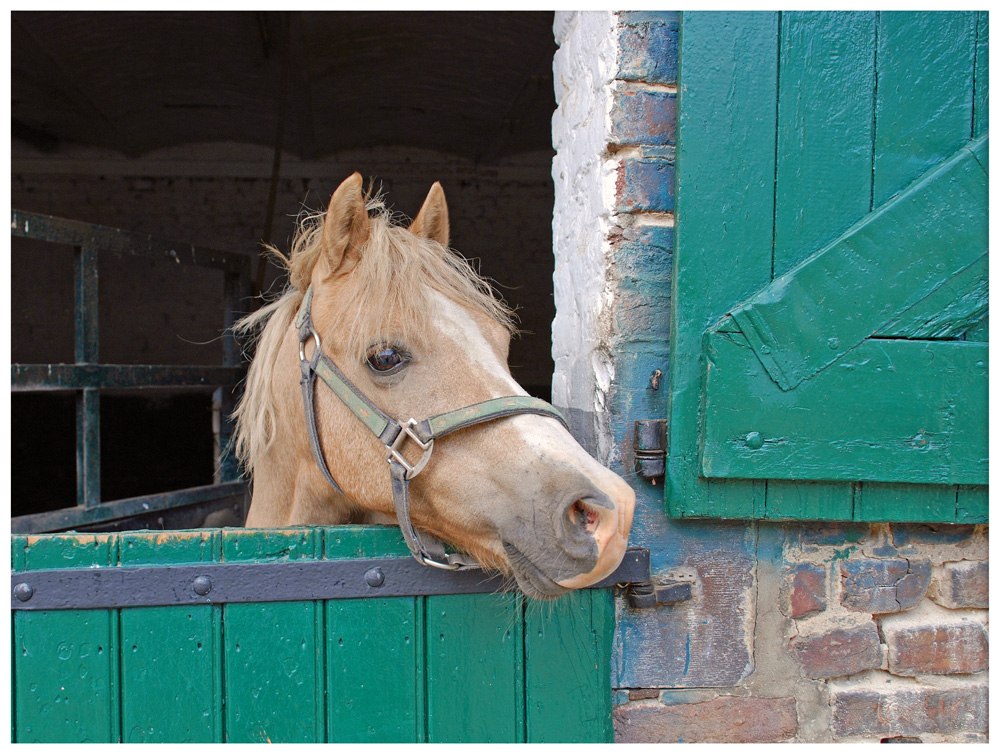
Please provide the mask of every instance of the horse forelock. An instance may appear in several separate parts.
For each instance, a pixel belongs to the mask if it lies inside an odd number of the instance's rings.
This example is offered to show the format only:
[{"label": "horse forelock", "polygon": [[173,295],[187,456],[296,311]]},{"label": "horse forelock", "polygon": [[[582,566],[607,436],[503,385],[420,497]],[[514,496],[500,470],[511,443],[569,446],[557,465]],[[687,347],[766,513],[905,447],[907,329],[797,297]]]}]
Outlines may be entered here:
[{"label": "horse forelock", "polygon": [[[323,302],[321,292],[314,300],[314,309],[330,313],[333,323],[317,323],[318,329],[326,325],[335,337],[337,350],[353,360],[363,359],[374,344],[402,342],[419,348],[431,334],[429,322],[433,309],[430,299],[434,290],[463,307],[484,314],[514,333],[514,314],[466,259],[435,242],[415,236],[395,221],[378,197],[367,199],[371,231],[357,262],[335,300]],[[244,394],[236,410],[235,450],[240,461],[249,472],[274,440],[277,401],[272,389],[281,345],[311,281],[313,270],[323,251],[322,240],[323,212],[301,218],[289,258],[272,249],[288,272],[289,284],[280,297],[236,324],[237,333],[245,336],[260,333],[245,385]],[[297,369],[297,365],[280,366],[280,369]]]}]

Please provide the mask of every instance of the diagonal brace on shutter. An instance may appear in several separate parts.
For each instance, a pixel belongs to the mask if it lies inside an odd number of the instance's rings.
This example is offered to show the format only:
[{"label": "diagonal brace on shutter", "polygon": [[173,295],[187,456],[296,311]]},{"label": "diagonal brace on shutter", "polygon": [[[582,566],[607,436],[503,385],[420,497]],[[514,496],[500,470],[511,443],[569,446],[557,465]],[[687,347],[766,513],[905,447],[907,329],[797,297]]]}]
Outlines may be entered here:
[{"label": "diagonal brace on shutter", "polygon": [[895,197],[850,228],[842,236],[760,291],[708,332],[729,331],[734,320],[766,371],[782,390],[790,390],[842,359],[852,349],[958,276],[984,270],[988,244],[988,134],[969,143],[943,163],[923,175]]}]

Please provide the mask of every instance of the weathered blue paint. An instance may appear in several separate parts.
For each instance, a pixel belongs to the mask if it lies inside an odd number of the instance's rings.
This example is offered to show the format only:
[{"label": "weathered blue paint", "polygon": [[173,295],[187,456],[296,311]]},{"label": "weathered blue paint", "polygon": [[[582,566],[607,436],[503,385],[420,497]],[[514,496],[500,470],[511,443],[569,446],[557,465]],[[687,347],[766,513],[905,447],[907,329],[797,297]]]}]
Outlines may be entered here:
[{"label": "weathered blue paint", "polygon": [[657,84],[673,84],[677,80],[679,12],[623,12],[618,15],[622,26],[619,35],[619,70],[617,78],[624,80],[634,80]]},{"label": "weathered blue paint", "polygon": [[619,688],[724,686],[740,682],[753,668],[744,622],[751,607],[756,535],[754,526],[736,522],[724,523],[668,520],[662,506],[662,480],[647,482],[634,475],[634,420],[667,417],[668,390],[664,379],[654,391],[649,377],[657,370],[668,375],[670,290],[674,229],[666,225],[627,227],[613,247],[617,297],[611,346],[615,365],[615,381],[607,402],[611,415],[611,430],[618,453],[615,471],[627,478],[638,497],[630,542],[650,547],[653,576],[681,570],[698,573],[693,599],[675,605],[641,610],[622,609],[613,654],[613,686]]},{"label": "weathered blue paint", "polygon": [[611,114],[614,138],[619,145],[671,145],[676,143],[676,93],[657,90],[619,90],[614,93]]},{"label": "weathered blue paint", "polygon": [[620,165],[617,178],[617,211],[622,212],[650,211],[659,212],[671,212],[674,208],[674,166],[672,161],[663,158],[644,157],[626,159]]}]

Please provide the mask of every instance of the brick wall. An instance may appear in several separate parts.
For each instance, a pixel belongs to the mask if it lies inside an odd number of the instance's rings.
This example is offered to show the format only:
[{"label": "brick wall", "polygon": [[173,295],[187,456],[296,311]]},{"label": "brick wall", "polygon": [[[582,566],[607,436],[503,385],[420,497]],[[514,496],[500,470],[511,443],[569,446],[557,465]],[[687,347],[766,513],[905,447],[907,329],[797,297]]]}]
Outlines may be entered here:
[{"label": "brick wall", "polygon": [[555,62],[558,111],[554,119],[556,297],[554,401],[570,408],[576,434],[637,489],[637,509],[631,542],[650,548],[654,574],[695,573],[695,598],[674,607],[634,610],[621,601],[614,652],[615,736],[621,742],[774,742],[985,741],[987,732],[988,602],[988,528],[984,526],[676,521],[666,518],[661,488],[632,475],[631,421],[666,416],[666,390],[658,389],[654,374],[668,375],[671,254],[674,222],[673,170],[676,118],[677,13],[557,13],[554,30],[559,47]]}]

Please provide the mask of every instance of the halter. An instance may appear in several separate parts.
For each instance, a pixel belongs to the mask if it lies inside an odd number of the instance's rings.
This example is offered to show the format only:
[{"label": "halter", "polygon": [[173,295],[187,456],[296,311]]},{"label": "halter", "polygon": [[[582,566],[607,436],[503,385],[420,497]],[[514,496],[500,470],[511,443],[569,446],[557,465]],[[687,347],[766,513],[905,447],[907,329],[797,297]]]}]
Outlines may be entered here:
[{"label": "halter", "polygon": [[[546,402],[527,396],[510,396],[492,399],[434,416],[419,422],[412,418],[405,422],[393,420],[372,403],[338,368],[322,351],[320,338],[313,326],[311,318],[312,287],[309,286],[294,322],[299,332],[300,380],[310,446],[318,467],[337,492],[350,500],[332,476],[322,452],[315,416],[315,381],[318,376],[368,429],[385,445],[396,514],[405,540],[414,558],[421,564],[451,570],[481,568],[476,561],[463,554],[447,554],[441,541],[425,533],[418,536],[410,517],[408,494],[409,481],[419,474],[430,460],[434,441],[445,435],[470,426],[519,414],[533,414],[552,417],[567,427],[566,421],[556,409]],[[420,460],[412,466],[403,456],[401,450],[409,438],[423,451]],[[305,356],[305,345],[311,338],[316,346],[310,359]]]}]

